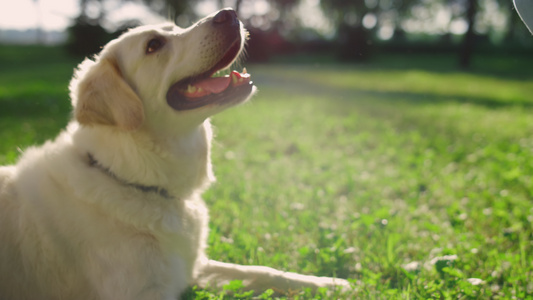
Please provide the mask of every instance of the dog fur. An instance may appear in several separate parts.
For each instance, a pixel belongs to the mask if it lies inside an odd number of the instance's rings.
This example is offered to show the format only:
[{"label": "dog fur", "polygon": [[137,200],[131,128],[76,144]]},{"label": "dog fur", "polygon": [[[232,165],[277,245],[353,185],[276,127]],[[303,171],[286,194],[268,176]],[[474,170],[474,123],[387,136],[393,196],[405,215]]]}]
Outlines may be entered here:
[{"label": "dog fur", "polygon": [[[254,86],[250,92],[224,104],[215,103],[189,110],[173,110],[166,101],[168,88],[183,79],[203,72],[215,64],[225,52],[221,49],[220,32],[214,32],[212,23],[221,16],[216,12],[184,30],[171,24],[138,27],[106,45],[96,58],[84,60],[77,69],[70,85],[74,119],[57,138],[41,146],[28,148],[14,166],[0,167],[0,299],[175,299],[191,285],[218,287],[232,280],[242,280],[247,288],[261,291],[270,288],[280,291],[296,290],[305,287],[350,287],[346,280],[288,273],[261,266],[244,266],[210,260],[205,255],[208,227],[208,211],[200,195],[214,180],[210,159],[211,126],[208,117],[226,108],[245,101],[256,91]],[[144,45],[156,36],[165,43],[154,53]],[[240,48],[241,52],[246,34],[239,22]]]}]

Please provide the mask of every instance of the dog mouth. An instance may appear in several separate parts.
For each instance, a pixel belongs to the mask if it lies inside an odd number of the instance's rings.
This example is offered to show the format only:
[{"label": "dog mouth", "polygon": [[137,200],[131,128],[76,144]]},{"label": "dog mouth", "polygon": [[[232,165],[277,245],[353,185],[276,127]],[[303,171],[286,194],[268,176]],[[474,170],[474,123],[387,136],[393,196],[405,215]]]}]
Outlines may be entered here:
[{"label": "dog mouth", "polygon": [[235,71],[231,71],[228,75],[216,76],[219,71],[229,68],[239,55],[241,51],[241,39],[240,35],[231,45],[219,61],[211,68],[207,71],[198,75],[186,78],[177,82],[170,87],[167,93],[167,102],[174,110],[189,110],[213,104],[219,105],[237,103],[245,100],[252,91],[253,87],[253,83],[250,79],[250,75],[244,67],[242,72]]}]

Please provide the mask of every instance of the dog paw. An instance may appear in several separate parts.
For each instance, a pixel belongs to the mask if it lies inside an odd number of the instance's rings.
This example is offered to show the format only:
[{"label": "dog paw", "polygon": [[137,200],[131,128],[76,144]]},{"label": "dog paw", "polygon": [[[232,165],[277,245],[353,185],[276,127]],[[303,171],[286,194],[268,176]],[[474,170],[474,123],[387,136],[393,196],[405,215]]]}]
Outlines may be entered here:
[{"label": "dog paw", "polygon": [[353,288],[351,284],[348,280],[339,278],[323,277],[318,277],[319,279],[316,283],[318,287],[322,287],[337,290],[343,292],[348,292],[352,290]]}]

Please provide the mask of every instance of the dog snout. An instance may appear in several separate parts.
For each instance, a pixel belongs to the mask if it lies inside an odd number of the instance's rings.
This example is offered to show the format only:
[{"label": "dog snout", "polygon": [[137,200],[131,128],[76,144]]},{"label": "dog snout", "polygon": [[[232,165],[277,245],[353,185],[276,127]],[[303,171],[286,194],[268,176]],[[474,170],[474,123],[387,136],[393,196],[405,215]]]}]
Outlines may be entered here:
[{"label": "dog snout", "polygon": [[238,26],[239,22],[236,12],[233,9],[230,8],[221,10],[214,16],[212,21],[215,26]]}]

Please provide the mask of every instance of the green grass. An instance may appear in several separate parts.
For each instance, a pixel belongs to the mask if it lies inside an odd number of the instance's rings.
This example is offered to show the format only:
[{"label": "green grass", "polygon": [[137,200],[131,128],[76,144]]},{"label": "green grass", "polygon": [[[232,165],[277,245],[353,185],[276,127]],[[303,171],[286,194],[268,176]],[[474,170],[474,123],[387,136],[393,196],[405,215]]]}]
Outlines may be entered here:
[{"label": "green grass", "polygon": [[[216,135],[213,152],[213,160],[218,181],[204,196],[210,208],[211,220],[208,254],[213,259],[244,264],[259,264],[301,273],[352,278],[354,289],[352,293],[330,295],[326,291],[293,293],[291,298],[428,299],[533,299],[533,77],[515,66],[531,70],[533,60],[522,60],[519,65],[511,58],[490,58],[477,64],[473,72],[457,72],[451,64],[441,63],[446,57],[421,60],[417,57],[390,56],[365,65],[294,65],[248,66],[260,93],[249,103],[213,117]],[[11,163],[17,158],[17,150],[54,136],[65,124],[69,114],[66,87],[75,63],[50,50],[49,56],[57,58],[43,63],[32,58],[28,64],[21,60],[4,70],[5,56],[0,59],[0,163]],[[188,298],[213,299],[223,297],[226,291],[192,291]],[[239,291],[238,282],[226,290]],[[39,50],[28,55],[40,56]],[[25,57],[17,51],[15,57]]]},{"label": "green grass", "polygon": [[19,152],[18,147],[23,148],[36,143],[41,143],[57,134],[61,128],[65,126],[69,118],[70,105],[68,95],[68,86],[73,70],[77,63],[76,59],[69,58],[57,48],[49,47],[21,47],[0,45],[0,164],[13,163]]}]

